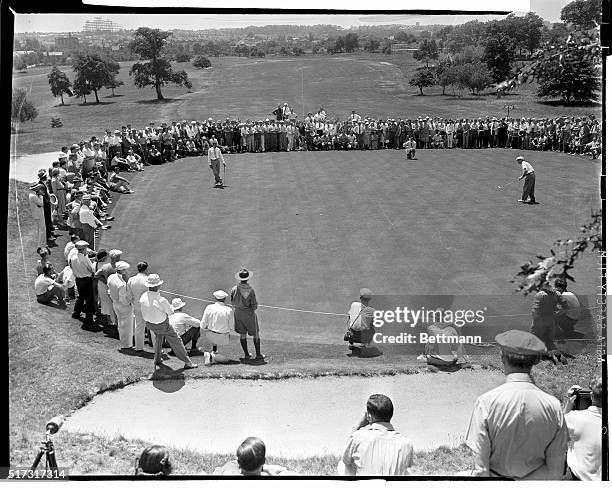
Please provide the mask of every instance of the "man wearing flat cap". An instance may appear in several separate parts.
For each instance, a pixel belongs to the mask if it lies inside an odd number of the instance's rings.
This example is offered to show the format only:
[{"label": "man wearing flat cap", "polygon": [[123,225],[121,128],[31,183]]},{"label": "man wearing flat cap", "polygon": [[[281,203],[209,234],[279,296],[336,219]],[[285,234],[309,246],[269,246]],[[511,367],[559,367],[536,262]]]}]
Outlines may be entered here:
[{"label": "man wearing flat cap", "polygon": [[478,398],[472,414],[465,442],[474,453],[474,468],[470,475],[482,477],[503,477],[518,480],[561,480],[563,475],[568,434],[562,407],[559,400],[539,389],[534,383],[531,373],[532,368],[546,352],[545,344],[533,334],[519,330],[512,330],[496,335],[495,339],[501,350],[501,357],[506,377],[504,384],[485,393]]},{"label": "man wearing flat cap", "polygon": [[[350,307],[348,312],[349,346],[350,351],[355,355],[360,355],[371,342],[373,338],[374,330],[373,323],[374,309],[370,306],[370,302],[373,296],[373,292],[367,288],[360,288],[359,302],[353,302]],[[359,343],[359,347],[354,345]]]},{"label": "man wearing flat cap", "polygon": [[72,254],[69,259],[69,265],[74,275],[78,294],[72,317],[79,320],[83,311],[86,315],[83,328],[91,330],[99,330],[99,328],[94,322],[94,316],[96,309],[94,301],[94,295],[93,282],[94,268],[93,264],[88,256],[88,242],[81,240],[74,243],[78,253]]}]

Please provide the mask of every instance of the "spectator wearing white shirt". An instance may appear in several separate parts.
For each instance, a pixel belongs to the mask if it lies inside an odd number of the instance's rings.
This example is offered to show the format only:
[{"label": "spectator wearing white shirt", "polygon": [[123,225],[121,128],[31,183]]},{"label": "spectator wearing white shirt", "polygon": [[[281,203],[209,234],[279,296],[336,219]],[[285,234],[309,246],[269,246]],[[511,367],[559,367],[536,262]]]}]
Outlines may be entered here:
[{"label": "spectator wearing white shirt", "polygon": [[572,480],[601,481],[602,477],[602,407],[603,395],[602,376],[591,380],[590,384],[591,394],[590,392],[591,405],[585,410],[574,410],[577,390],[581,390],[581,386],[575,385],[568,391],[568,399],[565,409],[565,418],[568,430],[569,440],[566,460]]},{"label": "spectator wearing white shirt", "polygon": [[94,237],[96,229],[103,227],[103,224],[95,217],[93,212],[90,207],[91,201],[91,195],[85,194],[82,199],[82,204],[79,211],[79,218],[81,225],[81,229],[83,233],[83,239],[92,245],[92,249],[95,249],[95,241]]},{"label": "spectator wearing white shirt", "polygon": [[206,342],[212,344],[212,350],[209,364],[226,362],[229,359],[217,353],[218,346],[229,345],[230,339],[230,332],[234,326],[234,314],[232,308],[224,303],[228,295],[224,290],[218,290],[213,293],[216,302],[207,306],[202,317],[200,324]]},{"label": "spectator wearing white shirt", "polygon": [[35,281],[35,290],[37,302],[46,304],[51,303],[55,298],[61,308],[66,308],[65,297],[65,292],[61,284],[55,280],[56,276],[52,263],[46,263],[43,267],[42,273],[38,275]]},{"label": "spectator wearing white shirt", "polygon": [[77,251],[76,248],[75,243],[79,241],[80,237],[76,234],[70,234],[70,239],[67,243],[64,249],[64,257],[67,263],[69,262],[69,258],[72,251]]},{"label": "spectator wearing white shirt", "polygon": [[146,283],[148,276],[146,272],[148,268],[148,262],[142,261],[137,264],[138,273],[127,280],[127,287],[128,297],[133,308],[135,322],[134,333],[135,352],[143,352],[144,346],[146,328],[146,324],[141,311],[140,297],[148,290]]},{"label": "spectator wearing white shirt", "polygon": [[120,344],[120,349],[125,351],[132,349],[134,323],[133,318],[132,307],[128,295],[126,283],[130,266],[126,261],[119,261],[115,263],[115,273],[110,274],[107,279],[108,293],[112,301],[112,304],[117,320]]},{"label": "spectator wearing white shirt", "polygon": [[[197,346],[198,339],[200,338],[200,321],[197,319],[182,311],[186,304],[180,297],[172,299],[171,305],[174,311],[174,312],[169,318],[170,325],[173,327],[185,346],[191,341],[191,348],[189,352],[191,354],[201,352]],[[208,356],[207,352],[205,355],[205,361]]]},{"label": "spectator wearing white shirt", "polygon": [[565,279],[558,277],[555,281],[555,288],[560,295],[560,301],[563,306],[558,308],[554,315],[554,319],[557,329],[557,337],[567,339],[574,339],[583,338],[585,335],[574,330],[574,326],[576,325],[580,317],[581,304],[574,293],[567,291],[567,283]]},{"label": "spectator wearing white shirt", "polygon": [[78,253],[71,253],[69,260],[69,264],[75,277],[76,286],[78,291],[78,296],[76,301],[72,318],[81,319],[81,313],[85,312],[86,316],[83,328],[96,331],[100,328],[94,324],[95,305],[94,298],[93,279],[94,269],[93,264],[87,255],[88,251],[88,242],[80,240],[75,243]]},{"label": "spectator wearing white shirt", "polygon": [[411,474],[410,468],[413,463],[413,447],[410,441],[396,430],[390,422],[394,408],[391,399],[381,394],[374,394],[369,397],[366,406],[366,411],[350,435],[343,454],[338,466],[338,475],[343,476],[405,476]]},{"label": "spectator wearing white shirt", "polygon": [[213,172],[215,180],[215,187],[223,187],[223,182],[220,176],[220,164],[222,163],[225,168],[226,164],[221,150],[218,146],[218,143],[216,139],[213,139],[212,143],[212,147],[208,151],[208,160],[209,166]]},{"label": "spectator wearing white shirt", "polygon": [[160,295],[159,290],[163,282],[157,274],[150,274],[147,278],[146,285],[149,290],[141,295],[140,302],[142,315],[148,328],[153,335],[155,352],[154,357],[154,366],[162,365],[162,358],[161,354],[164,337],[178,358],[185,363],[184,369],[191,369],[199,366],[191,362],[183,343],[179,336],[169,323],[169,317],[174,314],[174,310],[168,300]]}]

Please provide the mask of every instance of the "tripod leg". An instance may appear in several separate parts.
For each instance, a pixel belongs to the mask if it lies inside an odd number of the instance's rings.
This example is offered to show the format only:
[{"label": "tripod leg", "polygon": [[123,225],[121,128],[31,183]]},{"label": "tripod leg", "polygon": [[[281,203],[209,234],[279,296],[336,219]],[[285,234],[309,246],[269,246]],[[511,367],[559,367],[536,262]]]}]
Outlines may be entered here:
[{"label": "tripod leg", "polygon": [[48,465],[48,469],[55,470],[59,469],[58,468],[53,444],[50,440],[47,447],[46,462]]},{"label": "tripod leg", "polygon": [[41,447],[30,469],[30,471],[35,471],[41,459],[44,452],[45,452],[44,448]]}]

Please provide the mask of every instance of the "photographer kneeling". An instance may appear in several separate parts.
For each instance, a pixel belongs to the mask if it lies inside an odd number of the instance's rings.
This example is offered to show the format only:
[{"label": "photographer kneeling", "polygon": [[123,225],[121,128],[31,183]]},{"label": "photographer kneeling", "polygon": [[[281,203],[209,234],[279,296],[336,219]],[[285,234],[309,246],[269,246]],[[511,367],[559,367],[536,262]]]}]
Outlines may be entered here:
[{"label": "photographer kneeling", "polygon": [[[577,385],[572,386],[568,392],[568,397],[565,407],[565,418],[569,435],[569,440],[566,460],[569,473],[572,480],[598,481],[602,480],[602,401],[603,397],[602,376],[590,380],[590,392]],[[591,405],[584,409],[584,403],[588,404],[590,399]]]}]

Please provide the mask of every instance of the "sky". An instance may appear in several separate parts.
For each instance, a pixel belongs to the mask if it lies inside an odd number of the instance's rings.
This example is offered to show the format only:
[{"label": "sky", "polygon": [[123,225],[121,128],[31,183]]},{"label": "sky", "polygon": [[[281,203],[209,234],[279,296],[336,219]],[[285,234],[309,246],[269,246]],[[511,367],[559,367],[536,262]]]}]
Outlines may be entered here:
[{"label": "sky", "polygon": [[[188,30],[271,25],[288,24],[314,25],[319,24],[332,24],[347,28],[352,26],[394,24],[414,25],[419,21],[421,25],[434,24],[457,24],[477,19],[483,21],[504,18],[499,16],[470,15],[384,15],[373,12],[367,15],[307,15],[290,14],[278,15],[196,15],[175,14],[157,15],[102,14],[101,17],[110,19],[127,29],[135,29],[144,25],[155,28]],[[15,32],[81,32],[84,22],[93,18],[95,14],[17,14],[15,21]],[[531,10],[548,21],[559,22],[559,10],[571,0],[507,0],[499,7],[519,13]],[[464,8],[490,10],[496,7],[488,0],[471,0],[469,6],[460,6]],[[433,8],[457,9],[457,3],[444,0],[428,0],[427,6]],[[391,8],[393,1],[397,1],[404,8],[423,8],[423,3],[398,0],[386,0],[385,8]],[[144,0],[97,0],[97,3],[118,4],[125,5],[129,1],[142,5]],[[274,0],[262,0],[257,3],[257,7],[274,6]],[[203,0],[178,0],[183,7],[196,2],[201,6]],[[351,2],[350,6],[355,9],[362,8],[359,3]],[[240,7],[240,0],[234,0],[231,7]],[[342,7],[342,3],[334,2],[334,8]],[[168,4],[176,6],[177,0]],[[156,5],[161,5],[159,0]]]}]

